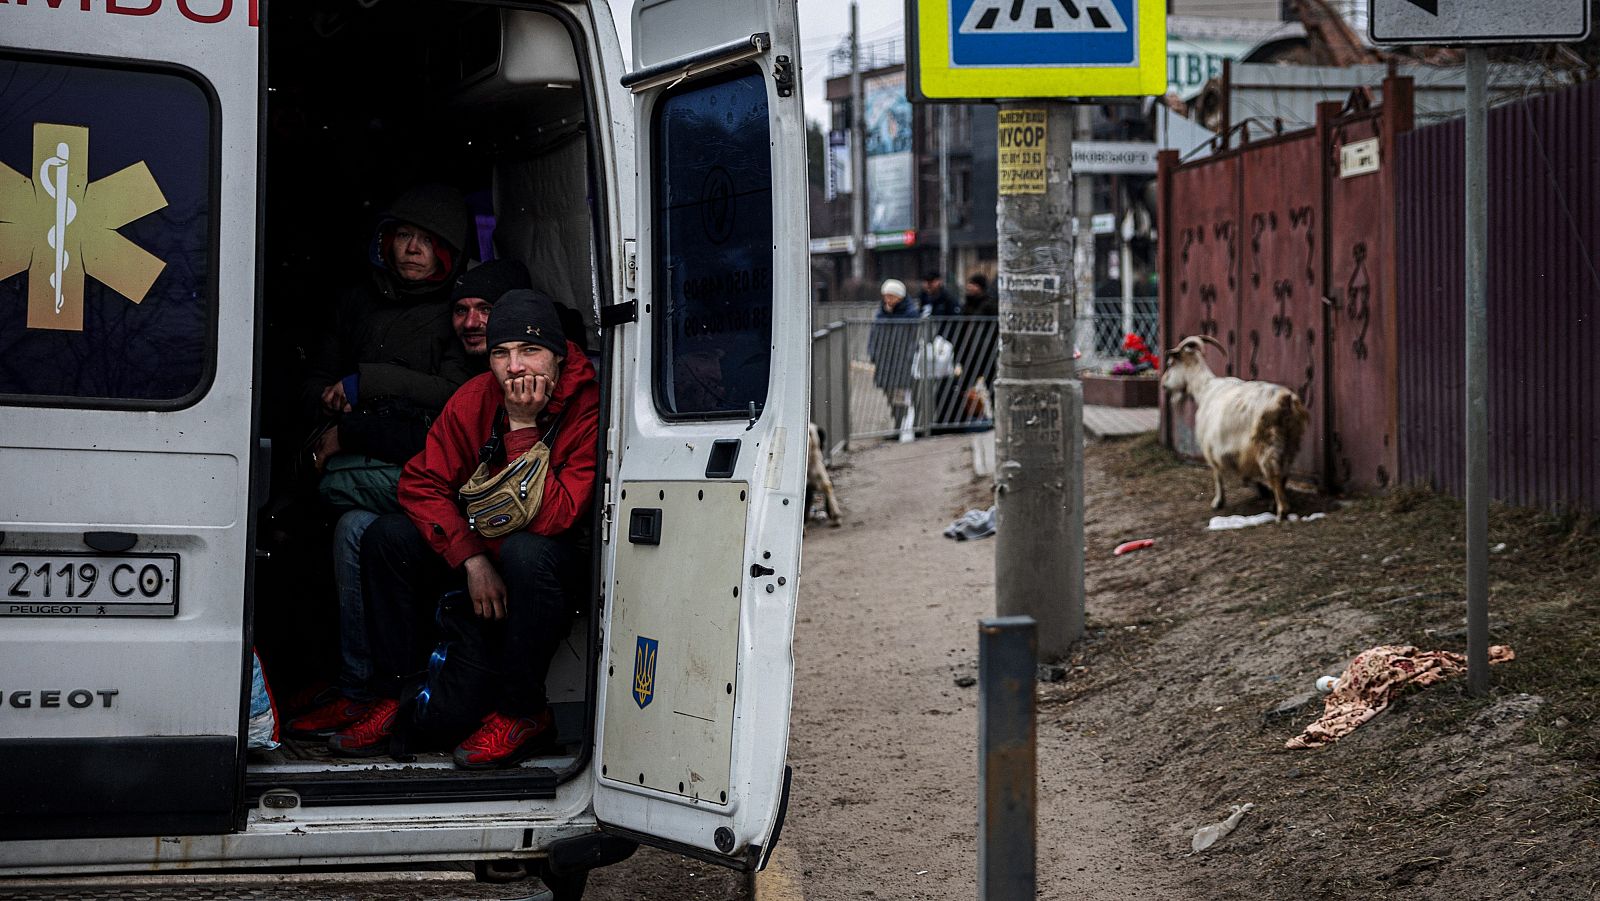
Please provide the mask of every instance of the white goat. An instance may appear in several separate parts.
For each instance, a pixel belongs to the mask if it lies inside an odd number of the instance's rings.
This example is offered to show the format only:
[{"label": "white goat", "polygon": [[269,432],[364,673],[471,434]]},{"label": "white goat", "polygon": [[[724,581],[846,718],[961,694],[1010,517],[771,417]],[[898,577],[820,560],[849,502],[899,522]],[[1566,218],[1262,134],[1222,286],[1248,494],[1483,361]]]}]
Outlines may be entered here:
[{"label": "white goat", "polygon": [[809,442],[807,468],[807,485],[804,509],[808,517],[812,508],[814,497],[818,492],[822,495],[829,526],[836,528],[842,525],[841,515],[829,474],[824,461],[822,431],[813,423],[809,423]]},{"label": "white goat", "polygon": [[1309,420],[1308,411],[1292,390],[1274,383],[1215,376],[1203,357],[1207,342],[1227,355],[1221,344],[1209,336],[1189,336],[1167,353],[1166,371],[1161,381],[1173,413],[1186,396],[1196,401],[1195,435],[1204,459],[1212,470],[1216,489],[1211,508],[1220,509],[1224,504],[1224,472],[1240,476],[1246,485],[1267,486],[1275,501],[1277,519],[1284,520],[1289,512],[1284,485]]}]

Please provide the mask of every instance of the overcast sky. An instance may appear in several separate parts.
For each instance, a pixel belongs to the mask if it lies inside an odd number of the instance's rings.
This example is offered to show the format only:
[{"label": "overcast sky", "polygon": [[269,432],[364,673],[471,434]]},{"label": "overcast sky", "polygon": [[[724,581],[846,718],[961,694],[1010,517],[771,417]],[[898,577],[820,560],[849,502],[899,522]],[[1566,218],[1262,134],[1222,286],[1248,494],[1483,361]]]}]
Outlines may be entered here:
[{"label": "overcast sky", "polygon": [[[800,30],[802,35],[801,62],[804,78],[804,95],[809,119],[826,120],[826,104],[823,94],[829,52],[846,39],[849,29],[849,4],[843,0],[797,0]],[[902,36],[903,3],[898,0],[865,0],[860,3],[858,16],[862,42],[866,44]],[[625,56],[631,57],[631,12],[635,0],[611,0]]]}]

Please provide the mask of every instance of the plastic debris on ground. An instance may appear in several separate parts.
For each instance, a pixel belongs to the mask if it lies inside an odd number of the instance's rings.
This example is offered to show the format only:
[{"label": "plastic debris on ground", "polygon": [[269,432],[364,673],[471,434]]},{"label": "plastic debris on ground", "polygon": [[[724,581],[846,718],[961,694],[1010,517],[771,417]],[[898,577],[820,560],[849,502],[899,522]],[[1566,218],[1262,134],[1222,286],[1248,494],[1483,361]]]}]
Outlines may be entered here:
[{"label": "plastic debris on ground", "polygon": [[[1307,749],[1329,744],[1348,734],[1386,709],[1406,685],[1428,686],[1467,672],[1463,654],[1445,651],[1421,651],[1413,646],[1384,645],[1372,648],[1356,656],[1325,698],[1323,716],[1284,744],[1288,749]],[[1488,649],[1490,663],[1501,663],[1516,659],[1512,648],[1495,644]]]},{"label": "plastic debris on ground", "polygon": [[1119,557],[1131,552],[1151,547],[1155,544],[1155,539],[1146,539],[1130,540],[1117,546],[1113,551],[1113,556]]},{"label": "plastic debris on ground", "polygon": [[[1276,515],[1269,511],[1253,515],[1214,516],[1210,519],[1207,527],[1209,531],[1235,530],[1258,526],[1276,521]],[[1296,514],[1288,514],[1287,522],[1310,522],[1325,518],[1326,514],[1322,512],[1316,512],[1303,517]]]},{"label": "plastic debris on ground", "polygon": [[1222,838],[1228,835],[1235,829],[1245,813],[1254,808],[1253,802],[1240,805],[1232,805],[1230,815],[1223,821],[1200,828],[1192,838],[1191,846],[1193,853],[1199,853],[1209,848]]},{"label": "plastic debris on ground", "polygon": [[944,536],[959,541],[975,540],[992,536],[996,533],[995,508],[991,507],[986,510],[971,509],[960,518],[952,522],[943,532]]}]

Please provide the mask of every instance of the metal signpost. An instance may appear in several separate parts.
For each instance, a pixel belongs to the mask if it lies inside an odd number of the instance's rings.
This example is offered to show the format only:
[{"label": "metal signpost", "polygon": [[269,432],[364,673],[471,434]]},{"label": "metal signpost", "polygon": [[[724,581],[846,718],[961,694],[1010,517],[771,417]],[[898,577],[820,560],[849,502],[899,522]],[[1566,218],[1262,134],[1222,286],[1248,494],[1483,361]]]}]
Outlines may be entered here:
[{"label": "metal signpost", "polygon": [[1376,43],[1466,45],[1465,220],[1466,505],[1468,664],[1468,693],[1480,697],[1488,692],[1488,578],[1487,342],[1486,307],[1487,259],[1487,52],[1483,44],[1582,41],[1590,30],[1589,0],[1371,0],[1369,23],[1372,38]]},{"label": "metal signpost", "polygon": [[[986,622],[983,634],[996,636],[994,657],[982,669],[985,697],[1021,692],[1031,722],[1032,680],[1012,675],[991,686],[996,674],[1032,670],[1035,655],[1059,660],[1082,633],[1084,617],[1082,423],[1082,389],[1074,371],[1072,124],[1068,100],[1164,94],[1166,87],[1166,0],[906,0],[908,95],[920,101],[997,103],[999,370],[994,387],[996,434],[996,606],[1002,620]],[[1001,761],[982,764],[985,837],[979,849],[980,899],[1014,901],[1033,898],[1033,774]],[[1005,625],[1037,620],[1036,644],[999,640]],[[1004,718],[985,718],[980,728],[985,749],[1003,744],[1006,736],[988,731]],[[1033,754],[1030,728],[1026,758]]]}]

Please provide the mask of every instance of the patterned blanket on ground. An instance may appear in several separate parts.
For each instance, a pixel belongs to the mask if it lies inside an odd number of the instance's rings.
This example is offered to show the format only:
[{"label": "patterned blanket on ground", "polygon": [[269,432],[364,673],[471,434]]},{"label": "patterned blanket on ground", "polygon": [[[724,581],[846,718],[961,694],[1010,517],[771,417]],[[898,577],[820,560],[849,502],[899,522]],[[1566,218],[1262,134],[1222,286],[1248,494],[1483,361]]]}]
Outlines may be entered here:
[{"label": "patterned blanket on ground", "polygon": [[[1428,686],[1467,671],[1464,655],[1445,651],[1421,651],[1413,646],[1386,645],[1372,648],[1359,654],[1340,677],[1326,699],[1323,715],[1297,736],[1288,740],[1285,747],[1291,749],[1313,748],[1334,742],[1382,712],[1406,685]],[[1514,659],[1514,652],[1508,646],[1496,645],[1488,648],[1490,663],[1501,663]]]}]

